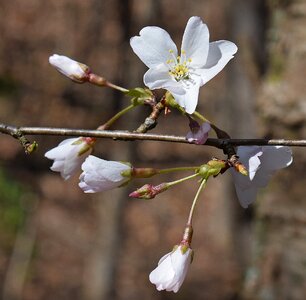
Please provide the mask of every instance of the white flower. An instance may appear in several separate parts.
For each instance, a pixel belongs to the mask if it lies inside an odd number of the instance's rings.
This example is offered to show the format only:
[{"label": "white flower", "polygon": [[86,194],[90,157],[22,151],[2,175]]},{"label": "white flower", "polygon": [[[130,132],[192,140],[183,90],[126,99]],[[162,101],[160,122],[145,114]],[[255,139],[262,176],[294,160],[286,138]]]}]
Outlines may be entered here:
[{"label": "white flower", "polygon": [[94,156],[90,155],[85,161],[82,165],[83,172],[80,177],[79,187],[86,193],[92,193],[99,192],[112,189],[123,185],[129,181],[132,169],[130,165],[124,163],[113,161],[109,161],[98,158]]},{"label": "white flower", "polygon": [[130,43],[133,50],[149,69],[144,76],[144,83],[151,89],[163,88],[171,92],[178,104],[184,108],[188,114],[192,114],[195,110],[198,100],[199,88],[220,72],[237,51],[237,46],[230,41],[222,40],[209,43],[209,32],[207,27],[199,17],[191,17],[188,22],[185,29],[182,41],[181,50],[181,54],[179,57],[176,46],[167,32],[161,28],[152,26],[143,28],[140,32],[140,36],[131,37]]},{"label": "white flower", "polygon": [[190,264],[192,259],[192,249],[180,245],[173,251],[167,254],[161,258],[156,269],[155,269],[150,273],[149,278],[151,282],[156,285],[157,290],[161,291],[162,290],[177,292],[181,286],[185,278]]},{"label": "white flower", "polygon": [[239,160],[246,168],[248,172],[248,176],[245,176],[232,169],[231,170],[234,180],[237,197],[242,207],[247,208],[249,204],[255,201],[257,192],[258,189],[266,186],[269,180],[276,170],[284,168],[288,166],[292,163],[292,152],[289,147],[279,146],[239,146],[236,154],[239,156]]},{"label": "white flower", "polygon": [[194,143],[198,145],[204,144],[207,140],[208,136],[208,132],[210,131],[211,127],[209,123],[205,122],[200,127],[196,122],[197,126],[191,126],[191,131],[188,132],[186,136],[186,138],[190,143]]},{"label": "white flower", "polygon": [[74,138],[66,139],[63,141],[56,147],[52,149],[45,153],[45,157],[49,159],[54,160],[54,162],[50,169],[56,172],[60,172],[62,177],[66,180],[68,179],[75,173],[80,169],[81,165],[87,156],[91,153],[94,142],[94,140],[90,138],[84,138]]},{"label": "white flower", "polygon": [[61,73],[72,80],[78,83],[82,83],[88,80],[88,76],[90,72],[89,67],[84,64],[78,62],[73,60],[68,57],[55,54],[49,57],[49,63],[54,67]]}]

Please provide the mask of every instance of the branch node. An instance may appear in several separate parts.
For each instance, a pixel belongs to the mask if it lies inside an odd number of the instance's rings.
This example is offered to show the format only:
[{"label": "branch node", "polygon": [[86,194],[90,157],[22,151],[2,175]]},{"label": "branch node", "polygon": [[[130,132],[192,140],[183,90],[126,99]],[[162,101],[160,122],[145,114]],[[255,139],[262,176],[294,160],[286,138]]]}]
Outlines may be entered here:
[{"label": "branch node", "polygon": [[34,152],[37,149],[38,145],[36,141],[31,142],[23,135],[22,131],[18,128],[13,128],[10,132],[11,136],[18,140],[24,149],[24,150],[26,154],[30,154]]}]

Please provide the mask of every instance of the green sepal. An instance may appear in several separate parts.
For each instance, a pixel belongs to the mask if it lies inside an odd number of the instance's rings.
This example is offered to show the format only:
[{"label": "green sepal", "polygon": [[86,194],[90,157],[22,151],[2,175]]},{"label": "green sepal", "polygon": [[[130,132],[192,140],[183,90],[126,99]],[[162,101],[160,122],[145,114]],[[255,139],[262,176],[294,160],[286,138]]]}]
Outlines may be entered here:
[{"label": "green sepal", "polygon": [[133,169],[131,164],[128,162],[120,162],[130,167],[128,170],[125,170],[120,173],[123,177],[131,178],[132,176]]},{"label": "green sepal", "polygon": [[214,160],[210,160],[207,164],[204,164],[199,168],[198,173],[201,177],[207,180],[210,176],[216,176],[220,173],[222,169],[226,167],[226,163],[224,161],[220,160],[212,159]]},{"label": "green sepal", "polygon": [[127,95],[131,97],[132,97],[131,102],[132,104],[136,106],[139,105],[143,105],[146,101],[153,100],[154,98],[154,96],[151,90],[146,88],[133,88],[135,89],[131,89],[125,94]]},{"label": "green sepal", "polygon": [[25,148],[26,154],[32,154],[38,147],[38,143],[35,141],[26,146],[26,150]]},{"label": "green sepal", "polygon": [[84,143],[84,142],[83,138],[80,138],[78,139],[71,144],[72,145],[78,145]]},{"label": "green sepal", "polygon": [[176,251],[178,249],[179,245],[175,245],[172,250],[172,253]]},{"label": "green sepal", "polygon": [[180,250],[183,255],[189,250],[187,249],[190,249],[189,245],[185,244],[186,245],[181,245],[181,246]]},{"label": "green sepal", "polygon": [[118,186],[118,188],[124,187],[128,185],[131,180],[129,180],[125,182]]},{"label": "green sepal", "polygon": [[165,100],[166,106],[174,108],[181,112],[182,114],[186,114],[186,113],[185,109],[178,104],[175,100],[172,94],[168,91],[167,91],[165,95]]},{"label": "green sepal", "polygon": [[78,153],[78,156],[80,156],[89,151],[89,150],[93,147],[87,144],[85,145],[84,145]]},{"label": "green sepal", "polygon": [[191,248],[191,257],[190,264],[193,262],[194,258],[194,252]]}]

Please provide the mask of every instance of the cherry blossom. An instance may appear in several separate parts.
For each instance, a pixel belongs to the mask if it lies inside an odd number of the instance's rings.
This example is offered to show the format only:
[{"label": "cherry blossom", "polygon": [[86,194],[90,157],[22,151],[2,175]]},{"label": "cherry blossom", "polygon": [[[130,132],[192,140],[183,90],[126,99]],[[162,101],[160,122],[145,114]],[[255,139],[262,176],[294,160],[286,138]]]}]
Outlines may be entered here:
[{"label": "cherry blossom", "polygon": [[115,161],[109,161],[101,159],[92,155],[90,155],[85,161],[82,165],[83,172],[80,177],[79,187],[86,193],[94,193],[112,189],[128,183],[131,177],[132,168],[129,164]]},{"label": "cherry blossom", "polygon": [[49,57],[49,63],[54,67],[61,73],[72,80],[78,83],[82,83],[88,81],[88,77],[90,72],[89,67],[84,64],[78,62],[73,60],[68,57],[55,54]]},{"label": "cherry blossom", "polygon": [[234,180],[237,197],[242,207],[247,208],[249,204],[253,203],[256,199],[258,189],[266,186],[271,177],[275,172],[276,170],[284,168],[290,165],[293,161],[291,148],[283,146],[238,146],[237,154],[239,157],[239,161],[248,169],[248,176],[245,176],[232,169],[231,170]]},{"label": "cherry blossom", "polygon": [[79,138],[74,138],[66,139],[63,141],[56,147],[52,149],[45,153],[45,157],[49,159],[54,160],[54,162],[50,169],[56,172],[60,172],[62,177],[66,180],[68,179],[80,169],[83,162],[90,153],[91,153],[94,142],[94,139],[90,138],[85,138],[81,137]]},{"label": "cherry blossom", "polygon": [[198,101],[199,88],[219,73],[229,61],[237,51],[237,46],[230,41],[222,40],[209,43],[209,32],[206,24],[204,24],[200,18],[193,16],[188,21],[183,36],[180,55],[178,55],[177,48],[170,36],[165,30],[159,27],[151,26],[143,28],[138,36],[131,38],[130,45],[135,53],[149,69],[144,76],[144,83],[151,89],[163,88],[169,91],[173,96],[178,104],[185,109],[187,113],[191,114],[195,111]]},{"label": "cherry blossom", "polygon": [[163,256],[160,260],[157,267],[150,273],[149,278],[151,282],[156,285],[157,290],[161,291],[162,290],[177,292],[181,286],[185,278],[190,264],[192,259],[192,254],[193,250],[190,248],[185,246],[179,245],[176,249],[169,253]]}]

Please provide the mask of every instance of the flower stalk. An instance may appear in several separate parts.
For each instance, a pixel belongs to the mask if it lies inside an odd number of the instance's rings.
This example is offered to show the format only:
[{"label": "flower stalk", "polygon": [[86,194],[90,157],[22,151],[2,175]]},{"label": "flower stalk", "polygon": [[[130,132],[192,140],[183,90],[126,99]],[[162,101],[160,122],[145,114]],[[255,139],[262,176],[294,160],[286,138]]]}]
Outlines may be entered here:
[{"label": "flower stalk", "polygon": [[193,217],[196,204],[199,198],[199,196],[201,192],[204,188],[206,185],[207,179],[202,179],[199,189],[198,189],[192,204],[189,214],[187,222],[187,224],[191,226],[192,224]]},{"label": "flower stalk", "polygon": [[118,119],[131,110],[136,106],[133,104],[131,104],[120,111],[116,114],[110,119],[106,122],[98,127],[97,130],[106,130],[110,128]]}]

